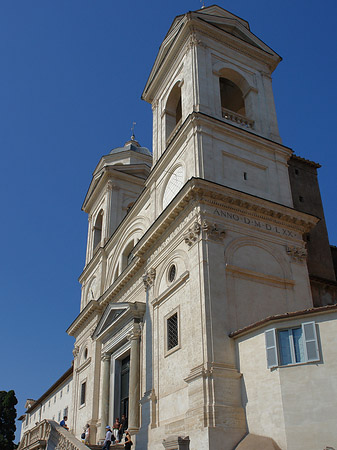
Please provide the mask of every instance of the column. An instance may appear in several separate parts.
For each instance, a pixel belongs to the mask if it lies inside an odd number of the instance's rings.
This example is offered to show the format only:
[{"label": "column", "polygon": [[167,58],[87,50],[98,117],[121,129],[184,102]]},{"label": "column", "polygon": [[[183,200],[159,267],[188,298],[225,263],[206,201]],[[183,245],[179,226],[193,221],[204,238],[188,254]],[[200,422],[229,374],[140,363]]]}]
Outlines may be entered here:
[{"label": "column", "polygon": [[110,354],[104,353],[101,357],[101,381],[100,398],[101,420],[100,439],[105,439],[106,426],[108,425],[109,411],[109,395],[110,373]]},{"label": "column", "polygon": [[136,433],[139,429],[139,415],[140,385],[140,341],[141,329],[139,323],[135,322],[132,330],[128,337],[131,343],[130,354],[130,361],[129,384],[129,409],[128,426],[130,433]]}]

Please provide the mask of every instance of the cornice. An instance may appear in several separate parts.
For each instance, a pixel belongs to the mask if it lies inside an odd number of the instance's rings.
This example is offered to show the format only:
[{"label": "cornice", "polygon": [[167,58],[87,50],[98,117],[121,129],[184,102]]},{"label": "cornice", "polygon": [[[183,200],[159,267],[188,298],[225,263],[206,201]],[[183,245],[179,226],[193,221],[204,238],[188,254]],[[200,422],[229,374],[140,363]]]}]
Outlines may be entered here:
[{"label": "cornice", "polygon": [[260,219],[268,220],[276,224],[285,225],[291,228],[300,230],[302,233],[310,231],[313,227],[320,219],[315,216],[301,212],[293,208],[262,198],[208,181],[200,179],[194,179],[196,182],[193,188],[196,194],[207,203],[213,206],[219,206],[228,205],[231,209],[235,209],[241,213],[248,212],[253,216]]},{"label": "cornice", "polygon": [[84,280],[92,270],[94,268],[95,268],[101,259],[106,259],[106,255],[105,246],[103,247],[98,247],[90,261],[86,264],[81,274],[78,279],[78,280],[81,284]]},{"label": "cornice", "polygon": [[[145,182],[145,179],[134,174],[126,173],[121,169],[139,169],[147,167],[150,173],[151,168],[145,164],[130,164],[127,166],[119,164],[112,167],[108,165],[103,166],[97,174],[94,174],[92,182],[90,184],[89,188],[82,206],[82,210],[88,213],[94,203],[103,191],[107,188],[106,185],[110,180],[114,182],[117,180],[122,180],[131,181],[142,186]],[[116,185],[117,189],[119,187]],[[98,182],[96,179],[97,176]]]},{"label": "cornice", "polygon": [[102,306],[95,300],[91,300],[86,306],[80,313],[68,328],[66,331],[70,336],[75,336],[76,333],[85,322],[95,314],[96,315],[102,312]]},{"label": "cornice", "polygon": [[[245,40],[233,35],[227,31],[221,28],[204,21],[198,22],[199,26],[199,32],[204,36],[221,43],[231,49],[244,55],[255,59],[268,66],[271,72],[273,72],[281,60],[281,57],[275,53],[271,53],[264,49],[255,46],[246,41]],[[260,41],[250,30],[249,33]],[[226,38],[224,40],[224,34]]]},{"label": "cornice", "polygon": [[287,159],[291,157],[293,153],[292,149],[277,142],[269,139],[263,136],[229,123],[219,118],[214,117],[201,112],[194,111],[190,114],[176,131],[175,135],[171,139],[165,150],[157,161],[145,183],[145,187],[149,187],[163,170],[179,142],[182,139],[186,140],[187,135],[192,129],[197,130],[194,132],[206,133],[206,130],[202,130],[200,126],[205,125],[223,132],[225,128],[227,134],[236,138],[242,141],[247,141],[250,145],[255,146],[257,145],[274,153],[280,154]]},{"label": "cornice", "polygon": [[129,282],[140,269],[146,265],[146,255],[161,238],[180,213],[184,210],[191,201],[195,201],[199,205],[210,205],[214,207],[226,207],[233,211],[266,221],[295,230],[302,234],[311,230],[319,220],[319,218],[296,210],[290,207],[240,191],[209,181],[197,178],[191,178],[185,185],[167,208],[162,213],[147,231],[133,249],[134,258],[118,278],[104,293],[98,301],[91,301],[67,330],[68,334],[73,335],[78,328],[90,318],[92,314],[101,312],[114,297],[127,286]]}]

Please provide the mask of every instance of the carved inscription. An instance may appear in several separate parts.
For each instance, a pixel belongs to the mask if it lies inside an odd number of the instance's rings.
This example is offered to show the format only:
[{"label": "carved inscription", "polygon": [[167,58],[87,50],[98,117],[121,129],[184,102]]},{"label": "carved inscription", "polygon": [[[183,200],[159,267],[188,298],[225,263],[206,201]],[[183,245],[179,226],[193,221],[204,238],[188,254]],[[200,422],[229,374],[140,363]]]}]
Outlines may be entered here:
[{"label": "carved inscription", "polygon": [[226,218],[238,223],[242,223],[264,230],[273,232],[285,237],[296,238],[298,237],[297,233],[291,230],[272,224],[259,220],[250,218],[234,213],[218,209],[213,210],[213,214]]}]

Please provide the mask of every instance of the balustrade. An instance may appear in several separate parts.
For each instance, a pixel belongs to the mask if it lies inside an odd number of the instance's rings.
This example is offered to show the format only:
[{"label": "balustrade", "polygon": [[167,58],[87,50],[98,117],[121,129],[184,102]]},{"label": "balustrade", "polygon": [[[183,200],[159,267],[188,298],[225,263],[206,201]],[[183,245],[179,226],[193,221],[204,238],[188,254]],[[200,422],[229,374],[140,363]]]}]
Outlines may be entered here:
[{"label": "balustrade", "polygon": [[35,427],[25,432],[21,440],[18,450],[44,450],[47,448],[51,450],[88,450],[88,447],[74,437],[72,433],[59,426],[55,421],[49,420],[43,420]]},{"label": "balustrade", "polygon": [[249,119],[246,117],[232,111],[225,109],[227,108],[222,108],[222,117],[243,127],[249,129],[254,129],[254,121]]}]

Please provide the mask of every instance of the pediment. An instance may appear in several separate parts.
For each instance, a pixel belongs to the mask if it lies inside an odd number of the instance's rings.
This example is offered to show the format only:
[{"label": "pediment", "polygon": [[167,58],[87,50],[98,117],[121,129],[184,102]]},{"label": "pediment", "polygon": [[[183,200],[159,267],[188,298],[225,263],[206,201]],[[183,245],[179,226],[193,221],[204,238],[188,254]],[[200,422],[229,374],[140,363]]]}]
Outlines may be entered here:
[{"label": "pediment", "polygon": [[201,16],[209,16],[209,17],[213,16],[213,20],[217,18],[219,19],[222,18],[226,18],[238,21],[239,22],[245,27],[249,30],[249,23],[245,20],[223,8],[220,7],[216,5],[211,5],[213,6],[203,8],[199,10],[195,11],[195,13],[200,15]]},{"label": "pediment", "polygon": [[109,304],[111,305],[108,305],[102,316],[100,321],[94,333],[95,336],[101,335],[105,331],[113,325],[118,319],[121,316],[128,310],[127,306],[121,307],[117,304],[112,304],[114,305]]},{"label": "pediment", "polygon": [[145,304],[136,302],[137,303],[129,303],[110,303],[105,309],[93,335],[94,338],[98,338],[104,335],[109,331],[111,331],[118,326],[130,321],[135,318],[140,319],[143,317],[145,310]]},{"label": "pediment", "polygon": [[211,14],[196,13],[196,17],[209,25],[210,25],[224,31],[229,34],[270,54],[278,56],[273,50],[262,41],[253,34],[250,30],[248,22],[245,21],[229,13],[227,15],[219,16],[209,15]]},{"label": "pediment", "polygon": [[[184,30],[189,22],[193,23],[193,29],[197,31],[199,22],[200,30],[211,27],[230,35],[240,40],[243,45],[248,44],[269,54],[269,59],[274,70],[280,60],[280,56],[250,31],[249,23],[241,18],[218,6],[214,5],[176,17],[173,22],[160,47],[159,51],[143,92],[142,97],[145,101],[153,102],[150,93],[153,82],[163,66],[172,48],[181,39],[181,36],[185,36]],[[202,22],[204,25],[202,28]]]}]

